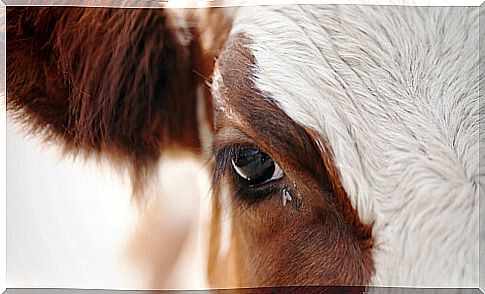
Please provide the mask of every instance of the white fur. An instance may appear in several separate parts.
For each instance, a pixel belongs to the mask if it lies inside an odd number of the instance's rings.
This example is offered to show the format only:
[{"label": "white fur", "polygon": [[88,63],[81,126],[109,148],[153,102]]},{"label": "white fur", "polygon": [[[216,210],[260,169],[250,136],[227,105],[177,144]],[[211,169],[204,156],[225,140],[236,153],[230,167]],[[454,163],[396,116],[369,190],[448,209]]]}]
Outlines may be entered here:
[{"label": "white fur", "polygon": [[445,286],[478,287],[478,198],[479,192],[478,149],[478,8],[442,8],[292,5],[281,7],[244,7],[236,15],[232,34],[242,32],[252,39],[251,49],[257,61],[257,87],[269,94],[292,119],[303,126],[317,131],[321,139],[329,144],[344,187],[364,223],[373,223],[373,234],[376,241],[373,253],[376,271],[371,284],[385,286]]}]

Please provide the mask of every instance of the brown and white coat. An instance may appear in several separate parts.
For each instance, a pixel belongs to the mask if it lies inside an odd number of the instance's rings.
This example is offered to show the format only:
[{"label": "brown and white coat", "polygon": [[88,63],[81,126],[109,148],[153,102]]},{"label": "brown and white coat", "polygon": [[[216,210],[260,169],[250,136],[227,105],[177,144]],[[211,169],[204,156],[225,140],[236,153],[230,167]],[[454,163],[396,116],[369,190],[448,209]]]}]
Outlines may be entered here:
[{"label": "brown and white coat", "polygon": [[[318,5],[290,5],[199,9],[32,8],[7,8],[7,106],[13,118],[24,123],[32,133],[41,133],[46,140],[62,143],[66,152],[108,157],[131,171],[135,195],[142,195],[161,155],[170,150],[187,150],[196,154],[213,173],[213,210],[208,260],[211,286],[354,285],[430,286],[476,286],[478,282],[478,196],[480,189],[478,163],[478,79],[478,8],[409,7]],[[234,160],[245,147],[267,154],[281,173],[258,185],[250,185],[236,170]],[[229,226],[221,224],[221,218],[229,219]]]}]

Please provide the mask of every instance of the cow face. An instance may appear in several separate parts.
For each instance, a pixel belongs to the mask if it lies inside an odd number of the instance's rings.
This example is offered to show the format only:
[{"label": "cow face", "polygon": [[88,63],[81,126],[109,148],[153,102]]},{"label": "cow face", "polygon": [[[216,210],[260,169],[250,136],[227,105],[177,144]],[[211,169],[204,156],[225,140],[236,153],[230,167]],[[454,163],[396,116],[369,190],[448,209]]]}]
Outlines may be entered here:
[{"label": "cow face", "polygon": [[[476,128],[478,108],[464,116],[459,114],[461,106],[473,104],[477,82],[477,57],[470,51],[462,52],[458,43],[445,41],[452,36],[473,47],[478,39],[467,36],[443,15],[464,14],[471,22],[467,26],[476,28],[476,12],[469,9],[438,9],[416,8],[286,6],[274,7],[242,8],[235,16],[231,34],[216,64],[212,87],[215,110],[216,175],[228,169],[234,237],[237,250],[250,253],[240,257],[243,279],[251,285],[297,283],[322,284],[366,284],[372,278],[374,283],[391,280],[393,284],[423,283],[432,276],[446,284],[459,276],[458,268],[474,276],[477,263],[450,266],[448,252],[478,241],[476,237],[454,234],[443,219],[465,219],[472,211],[453,207],[459,203],[476,204],[478,167],[474,159],[457,150],[457,137],[476,144],[465,153],[477,154],[477,134],[461,137],[458,133]],[[454,61],[450,63],[420,43],[436,46]],[[444,85],[440,77],[447,66],[446,75],[455,83]],[[473,60],[465,70],[463,56]],[[423,35],[416,35],[416,29],[427,27]],[[419,247],[422,241],[432,247]],[[460,184],[454,181],[458,178],[465,180]],[[463,94],[456,96],[458,87]]]},{"label": "cow face", "polygon": [[243,35],[233,35],[217,61],[212,87],[215,109],[215,128],[214,147],[216,151],[214,185],[218,185],[225,173],[228,193],[219,196],[229,198],[232,215],[235,248],[247,254],[239,256],[237,268],[244,269],[240,277],[245,285],[329,284],[334,285],[363,284],[367,282],[373,269],[371,257],[372,240],[371,227],[362,224],[343,190],[329,152],[313,131],[303,128],[290,119],[277,105],[272,97],[258,89],[254,83],[255,60],[249,48],[250,40]]},{"label": "cow face", "polygon": [[[209,147],[212,152],[204,158],[212,161],[214,201],[208,272],[214,286],[325,285],[474,285],[478,279],[477,220],[478,178],[478,107],[477,102],[478,68],[477,35],[464,32],[478,31],[476,8],[421,8],[415,7],[304,6],[250,7],[228,10],[192,11],[188,13],[155,10],[60,9],[9,9],[7,51],[8,105],[34,132],[41,128],[48,139],[64,143],[68,151],[108,156],[132,169],[135,186],[139,191],[162,151],[181,147],[200,154],[201,147]],[[204,91],[198,75],[209,77],[209,91]],[[101,19],[113,24],[109,28],[95,24]],[[183,22],[200,24],[197,28],[178,26]],[[221,227],[221,219],[229,220],[229,226]],[[213,19],[225,23],[221,26],[207,21]],[[230,244],[227,251],[221,243]],[[202,124],[210,130],[201,131]]]}]

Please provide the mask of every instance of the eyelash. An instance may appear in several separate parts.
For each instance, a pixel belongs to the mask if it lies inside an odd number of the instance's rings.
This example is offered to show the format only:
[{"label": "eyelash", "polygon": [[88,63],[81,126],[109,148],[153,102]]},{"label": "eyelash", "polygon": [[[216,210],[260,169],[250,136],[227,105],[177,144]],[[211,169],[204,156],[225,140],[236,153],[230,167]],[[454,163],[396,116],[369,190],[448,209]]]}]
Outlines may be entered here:
[{"label": "eyelash", "polygon": [[276,194],[281,188],[281,184],[279,179],[277,180],[271,181],[256,185],[250,185],[239,176],[231,165],[231,160],[235,154],[236,154],[243,148],[253,148],[261,150],[259,147],[249,144],[241,145],[243,144],[235,144],[226,146],[218,150],[215,154],[215,168],[212,180],[212,185],[213,189],[219,186],[224,175],[228,172],[230,172],[230,177],[235,190],[235,199],[242,200],[246,203],[253,204],[270,198],[269,196]]}]

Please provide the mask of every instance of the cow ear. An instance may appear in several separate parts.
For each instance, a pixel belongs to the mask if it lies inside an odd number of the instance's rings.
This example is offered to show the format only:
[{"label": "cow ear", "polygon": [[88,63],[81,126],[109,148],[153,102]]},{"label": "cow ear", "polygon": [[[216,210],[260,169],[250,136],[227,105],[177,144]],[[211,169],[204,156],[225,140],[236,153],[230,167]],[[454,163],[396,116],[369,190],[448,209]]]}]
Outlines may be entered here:
[{"label": "cow ear", "polygon": [[200,147],[197,124],[197,88],[200,84],[200,78],[195,74],[199,47],[197,35],[186,27],[175,27],[166,9],[128,9],[45,7],[8,7],[7,15],[7,109],[13,118],[27,126],[29,132],[39,134],[48,141],[60,143],[65,151],[71,154],[104,155],[119,163],[128,164],[133,173],[136,191],[152,169],[163,151],[172,148],[184,148],[197,153]]}]

